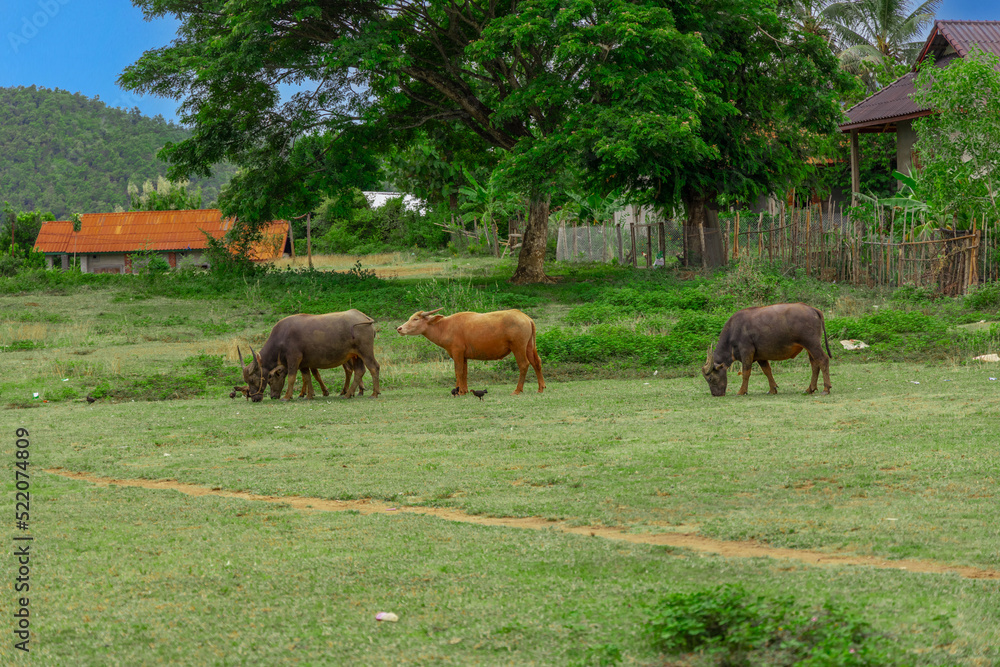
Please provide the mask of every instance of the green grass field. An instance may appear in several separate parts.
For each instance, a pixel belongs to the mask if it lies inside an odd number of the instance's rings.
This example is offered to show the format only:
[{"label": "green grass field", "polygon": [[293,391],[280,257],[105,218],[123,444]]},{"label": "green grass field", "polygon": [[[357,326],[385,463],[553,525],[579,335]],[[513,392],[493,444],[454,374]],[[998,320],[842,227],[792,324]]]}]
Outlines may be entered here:
[{"label": "green grass field", "polygon": [[[384,394],[379,398],[247,402],[227,395],[239,378],[235,346],[261,343],[281,312],[267,305],[272,294],[246,287],[212,296],[172,296],[113,284],[9,293],[0,298],[0,355],[5,373],[0,414],[10,546],[14,534],[15,428],[31,433],[31,655],[14,650],[10,632],[0,643],[0,660],[49,665],[229,664],[580,664],[781,664],[773,654],[734,655],[709,648],[682,657],[659,649],[646,631],[656,605],[669,596],[732,583],[767,599],[782,599],[807,622],[829,603],[869,625],[871,639],[808,664],[992,665],[1000,659],[1000,529],[996,492],[1000,468],[1000,365],[967,361],[973,353],[995,352],[996,327],[973,339],[934,327],[892,333],[916,351],[899,361],[888,352],[834,350],[831,396],[803,395],[810,369],[804,358],[773,364],[780,394],[769,397],[762,373],[754,372],[749,396],[712,398],[695,364],[638,356],[588,363],[542,355],[548,390],[511,396],[517,374],[511,362],[470,362],[470,387],[490,389],[485,399],[451,397],[452,365],[429,341],[394,334],[414,303],[395,298],[377,313]],[[564,339],[594,345],[604,325],[574,324],[572,314],[601,279],[569,275],[562,285],[506,292],[479,265],[481,287],[463,292],[417,279],[385,285],[399,293],[461,298],[521,299],[543,332],[562,327]],[[847,328],[888,307],[886,295],[856,293],[838,312],[834,294],[829,317]],[[625,316],[618,326],[645,336],[651,319],[668,342],[688,315],[664,308]],[[938,302],[898,311],[949,323],[980,318],[982,310]],[[170,489],[95,483],[72,473],[122,480],[170,480],[199,487],[199,496]],[[715,540],[728,555],[671,545],[670,535]],[[5,615],[15,602],[13,565],[3,567]],[[666,283],[654,287],[665,299],[687,287]],[[398,614],[398,624],[375,621],[381,610]],[[832,565],[794,556],[828,553]],[[692,351],[711,333],[688,333]],[[337,369],[322,372],[329,385],[340,387]]]}]

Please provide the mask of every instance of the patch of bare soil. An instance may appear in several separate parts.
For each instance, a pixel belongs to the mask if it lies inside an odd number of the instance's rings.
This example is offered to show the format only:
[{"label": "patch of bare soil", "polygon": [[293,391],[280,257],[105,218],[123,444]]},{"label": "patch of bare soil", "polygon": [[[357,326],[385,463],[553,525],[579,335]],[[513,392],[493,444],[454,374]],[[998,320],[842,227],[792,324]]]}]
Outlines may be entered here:
[{"label": "patch of bare soil", "polygon": [[635,543],[680,548],[732,558],[769,558],[790,560],[818,566],[855,565],[924,573],[953,573],[970,579],[1000,579],[1000,570],[962,566],[926,560],[890,560],[874,557],[785,548],[777,548],[750,541],[723,541],[688,533],[627,533],[624,529],[600,526],[573,526],[565,522],[551,521],[539,517],[521,518],[492,517],[468,514],[460,510],[412,506],[393,506],[381,502],[365,500],[342,501],[296,496],[271,496],[199,486],[171,480],[117,479],[55,468],[44,471],[67,478],[85,481],[101,486],[123,486],[176,491],[192,496],[214,496],[286,504],[296,509],[318,511],[357,511],[362,514],[402,512],[432,516],[449,521],[482,525],[537,530],[552,529],[571,534]]},{"label": "patch of bare soil", "polygon": [[431,277],[443,272],[445,267],[440,264],[427,264],[425,265],[419,265],[392,267],[383,268],[379,267],[372,269],[378,277],[383,279],[404,277],[408,278],[425,277]]}]

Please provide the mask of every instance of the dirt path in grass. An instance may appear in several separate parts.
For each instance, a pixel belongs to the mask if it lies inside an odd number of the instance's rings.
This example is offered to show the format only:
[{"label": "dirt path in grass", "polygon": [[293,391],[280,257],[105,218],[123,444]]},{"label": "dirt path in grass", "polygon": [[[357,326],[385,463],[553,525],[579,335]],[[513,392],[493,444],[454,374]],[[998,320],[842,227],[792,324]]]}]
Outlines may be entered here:
[{"label": "dirt path in grass", "polygon": [[566,533],[628,542],[681,548],[733,558],[766,557],[822,566],[837,565],[857,565],[925,573],[954,573],[966,578],[979,579],[1000,579],[1000,570],[961,566],[926,560],[887,560],[876,557],[772,547],[750,541],[723,541],[688,533],[675,532],[659,533],[628,533],[621,529],[598,526],[576,526],[536,517],[526,518],[507,518],[470,515],[460,510],[411,506],[396,506],[369,500],[342,501],[296,496],[270,496],[205,487],[171,480],[117,479],[54,468],[45,472],[67,478],[85,481],[101,486],[123,486],[176,491],[192,496],[212,496],[286,504],[298,510],[325,511],[357,511],[362,514],[403,512],[432,516],[455,522],[533,530],[552,529]]}]

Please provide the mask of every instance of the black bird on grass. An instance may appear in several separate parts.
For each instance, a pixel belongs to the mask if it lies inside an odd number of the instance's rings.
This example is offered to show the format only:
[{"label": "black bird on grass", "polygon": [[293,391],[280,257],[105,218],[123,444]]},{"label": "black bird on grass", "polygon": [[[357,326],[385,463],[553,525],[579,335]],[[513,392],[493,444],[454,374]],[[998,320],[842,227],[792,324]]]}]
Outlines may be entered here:
[{"label": "black bird on grass", "polygon": [[456,387],[451,390],[451,395],[454,396],[458,396],[460,391],[460,388],[456,386]]},{"label": "black bird on grass", "polygon": [[97,399],[93,397],[94,396],[88,394],[86,398],[87,402],[90,403],[94,403]]},{"label": "black bird on grass", "polygon": [[472,392],[475,396],[479,397],[482,402],[484,396],[488,393],[488,389],[484,389],[482,390],[472,390]]}]

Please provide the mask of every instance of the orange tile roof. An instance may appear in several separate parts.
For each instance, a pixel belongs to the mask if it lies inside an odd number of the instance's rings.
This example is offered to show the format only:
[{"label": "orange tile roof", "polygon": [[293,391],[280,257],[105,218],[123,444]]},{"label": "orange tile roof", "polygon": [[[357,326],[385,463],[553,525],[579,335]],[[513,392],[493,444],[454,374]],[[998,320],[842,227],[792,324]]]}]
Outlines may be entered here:
[{"label": "orange tile roof", "polygon": [[[223,218],[219,209],[171,211],[143,211],[85,214],[81,216],[80,232],[73,233],[71,221],[44,222],[35,244],[35,249],[45,253],[74,253],[86,254],[109,253],[126,253],[144,250],[161,251],[200,250],[207,246],[206,233],[219,240],[231,229],[233,219]],[[251,250],[251,259],[260,261],[280,257],[288,234],[288,222],[275,220],[264,232],[265,239]]]},{"label": "orange tile roof", "polygon": [[[51,253],[57,253],[74,252],[69,241],[74,237],[73,228],[73,223],[70,221],[48,221],[43,223],[38,235],[34,246],[36,250]],[[70,246],[68,251],[67,249],[68,244]]]}]

